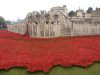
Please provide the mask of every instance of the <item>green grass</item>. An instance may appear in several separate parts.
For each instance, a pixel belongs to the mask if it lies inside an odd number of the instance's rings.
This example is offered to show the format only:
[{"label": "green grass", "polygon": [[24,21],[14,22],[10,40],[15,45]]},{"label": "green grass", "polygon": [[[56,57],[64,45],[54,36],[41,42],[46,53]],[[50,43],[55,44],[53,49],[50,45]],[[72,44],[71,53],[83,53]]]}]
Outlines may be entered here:
[{"label": "green grass", "polygon": [[42,71],[34,72],[30,73],[25,70],[27,69],[21,68],[13,68],[9,70],[4,71],[6,70],[0,70],[0,75],[100,75],[100,63],[95,63],[86,68],[80,67],[74,67],[76,66],[72,67],[68,67],[64,68],[66,67],[57,66],[53,67],[48,73],[43,73]]}]

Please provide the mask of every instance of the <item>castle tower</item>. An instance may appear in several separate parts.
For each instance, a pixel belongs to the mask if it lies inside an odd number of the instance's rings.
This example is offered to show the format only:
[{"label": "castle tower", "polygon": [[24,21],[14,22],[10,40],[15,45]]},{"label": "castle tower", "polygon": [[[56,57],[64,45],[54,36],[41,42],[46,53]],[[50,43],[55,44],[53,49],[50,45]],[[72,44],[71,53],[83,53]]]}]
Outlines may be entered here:
[{"label": "castle tower", "polygon": [[66,6],[67,5],[63,5],[64,10],[64,14],[67,18],[68,14],[68,10]]}]

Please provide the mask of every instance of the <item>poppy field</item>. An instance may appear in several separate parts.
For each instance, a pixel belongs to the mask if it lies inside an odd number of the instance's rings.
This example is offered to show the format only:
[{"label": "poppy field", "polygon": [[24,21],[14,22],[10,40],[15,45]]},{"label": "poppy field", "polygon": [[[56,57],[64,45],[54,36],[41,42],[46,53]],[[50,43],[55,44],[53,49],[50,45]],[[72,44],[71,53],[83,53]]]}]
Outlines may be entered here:
[{"label": "poppy field", "polygon": [[0,69],[9,69],[13,67],[24,67],[28,70],[26,71],[32,72],[41,70],[45,72],[49,72],[49,71],[54,65],[58,65],[66,67],[71,66],[81,66],[86,67],[90,65],[95,62],[100,61],[100,36],[87,36],[73,37],[69,37],[51,38],[31,38],[25,35],[22,35],[6,31],[7,30],[0,30]]}]

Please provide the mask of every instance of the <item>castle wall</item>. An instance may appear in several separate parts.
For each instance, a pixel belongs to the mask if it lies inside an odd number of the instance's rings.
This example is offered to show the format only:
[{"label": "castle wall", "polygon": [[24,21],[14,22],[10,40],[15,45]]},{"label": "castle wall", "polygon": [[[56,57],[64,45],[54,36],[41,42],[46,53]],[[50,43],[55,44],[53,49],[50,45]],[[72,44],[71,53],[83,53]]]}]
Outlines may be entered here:
[{"label": "castle wall", "polygon": [[23,23],[20,24],[8,25],[7,26],[8,31],[17,33],[21,34],[25,34],[26,30],[26,28],[25,24],[21,24]]},{"label": "castle wall", "polygon": [[59,37],[61,34],[61,26],[59,25],[51,25],[53,24],[49,25],[51,24],[46,25],[48,24],[41,26],[43,25],[36,25],[38,26],[32,25],[31,31],[32,29],[31,33],[32,31],[32,35],[30,36],[35,37]]},{"label": "castle wall", "polygon": [[76,24],[78,25],[73,25],[72,34],[72,36],[77,36],[90,35],[96,35],[100,34],[100,25],[98,23],[98,25],[84,24]]},{"label": "castle wall", "polygon": [[[56,37],[69,36],[77,36],[92,35],[100,35],[100,24],[95,24],[97,25],[92,24],[94,25],[88,24],[73,24],[73,28],[72,26],[71,28],[66,26],[65,29],[65,30],[63,29],[62,28],[61,25],[57,25],[56,23],[56,25],[52,25],[52,23],[50,26],[50,24],[46,25],[48,24],[41,26],[43,25],[36,25],[38,26],[32,25],[28,26],[31,27],[29,29],[29,33],[31,37],[37,37],[41,38],[39,37],[48,38]],[[26,28],[24,24],[19,24],[21,25],[17,24],[15,25],[8,25],[7,28],[8,26],[8,31],[17,33],[21,34],[25,34],[27,28]],[[65,33],[62,33],[62,29],[63,30],[65,31],[63,32]],[[64,34],[65,35],[61,35],[63,34]]]}]

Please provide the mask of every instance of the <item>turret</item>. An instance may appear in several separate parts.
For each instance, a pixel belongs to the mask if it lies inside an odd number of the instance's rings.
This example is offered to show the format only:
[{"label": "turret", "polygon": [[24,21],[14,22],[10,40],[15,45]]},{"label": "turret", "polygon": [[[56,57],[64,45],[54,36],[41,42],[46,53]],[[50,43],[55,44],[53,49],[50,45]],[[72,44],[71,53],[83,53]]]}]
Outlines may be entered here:
[{"label": "turret", "polygon": [[68,11],[66,5],[63,5],[64,10],[64,14],[67,18],[68,14]]}]

